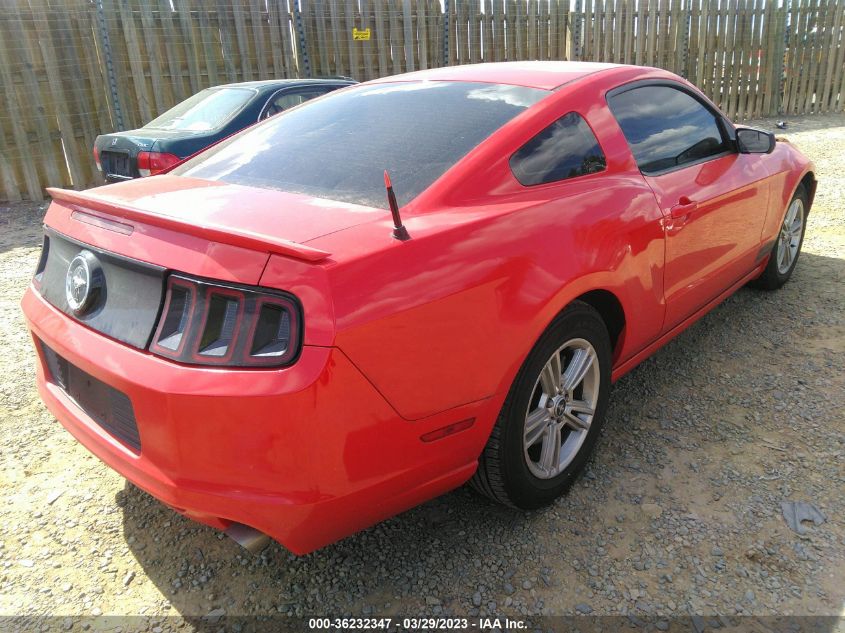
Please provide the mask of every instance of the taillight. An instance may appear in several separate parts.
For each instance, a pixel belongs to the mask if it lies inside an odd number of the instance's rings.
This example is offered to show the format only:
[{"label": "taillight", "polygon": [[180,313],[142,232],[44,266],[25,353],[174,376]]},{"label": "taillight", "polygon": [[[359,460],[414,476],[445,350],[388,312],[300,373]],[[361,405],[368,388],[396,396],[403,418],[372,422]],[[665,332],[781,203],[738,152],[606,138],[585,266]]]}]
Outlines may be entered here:
[{"label": "taillight", "polygon": [[137,157],[137,164],[140,175],[144,177],[158,174],[173,166],[181,160],[178,156],[168,153],[140,151]]},{"label": "taillight", "polygon": [[35,287],[40,290],[43,276],[46,267],[49,254],[50,241],[48,235],[43,237],[42,251],[32,280]]},{"label": "taillight", "polygon": [[102,172],[102,168],[101,164],[100,155],[98,148],[95,146],[93,149],[93,155],[95,162],[98,171]]},{"label": "taillight", "polygon": [[301,313],[297,302],[293,297],[282,292],[211,282],[174,274],[168,278],[164,305],[150,348],[154,354],[188,364],[245,367],[267,367],[288,365],[295,360],[299,352],[302,330]]}]

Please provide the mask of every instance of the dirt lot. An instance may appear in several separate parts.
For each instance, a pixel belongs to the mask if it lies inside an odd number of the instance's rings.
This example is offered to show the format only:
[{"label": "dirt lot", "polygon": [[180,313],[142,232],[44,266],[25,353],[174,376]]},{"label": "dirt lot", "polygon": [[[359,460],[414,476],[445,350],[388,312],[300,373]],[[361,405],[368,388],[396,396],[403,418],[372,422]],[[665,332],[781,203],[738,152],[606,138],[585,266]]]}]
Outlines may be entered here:
[{"label": "dirt lot", "polygon": [[[217,616],[245,615],[574,614],[624,615],[665,628],[664,619],[682,615],[841,615],[845,607],[845,148],[845,115],[791,121],[786,135],[816,161],[820,185],[795,278],[777,294],[744,289],[615,386],[604,434],[593,462],[569,495],[547,510],[521,515],[495,506],[464,488],[309,556],[296,558],[275,544],[255,558],[209,528],[190,523],[124,481],[76,443],[41,405],[34,388],[33,354],[18,305],[38,258],[42,205],[0,207],[0,430],[2,473],[0,515],[0,615],[27,615],[21,626],[80,627],[65,616],[112,614],[143,615],[123,630],[196,628],[210,613],[214,624],[237,630],[243,625]],[[827,519],[799,536],[786,525],[780,504],[786,500],[813,503]],[[94,628],[117,626],[116,620],[101,620]]]}]

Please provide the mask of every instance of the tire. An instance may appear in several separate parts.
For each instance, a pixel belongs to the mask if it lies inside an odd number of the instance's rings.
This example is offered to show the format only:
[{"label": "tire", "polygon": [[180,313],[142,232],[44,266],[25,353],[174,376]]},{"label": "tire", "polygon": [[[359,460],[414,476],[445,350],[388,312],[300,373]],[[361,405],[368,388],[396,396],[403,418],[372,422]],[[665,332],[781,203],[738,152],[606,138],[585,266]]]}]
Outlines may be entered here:
[{"label": "tire", "polygon": [[[776,290],[785,284],[790,278],[798,261],[804,237],[809,206],[808,195],[803,185],[799,185],[786,210],[781,226],[766,267],[761,275],[749,284],[754,287],[767,290]],[[800,227],[796,224],[800,220]]]},{"label": "tire", "polygon": [[[611,367],[611,342],[606,326],[597,311],[586,303],[576,301],[566,308],[549,326],[529,354],[511,387],[483,452],[471,484],[476,490],[502,504],[520,509],[529,510],[548,505],[568,490],[586,463],[600,433],[609,399]],[[556,368],[560,377],[558,387],[567,386],[551,398]],[[576,368],[582,370],[583,377],[579,382]],[[557,453],[553,450],[556,440],[561,444]],[[561,360],[558,367],[552,363],[555,356]]]}]

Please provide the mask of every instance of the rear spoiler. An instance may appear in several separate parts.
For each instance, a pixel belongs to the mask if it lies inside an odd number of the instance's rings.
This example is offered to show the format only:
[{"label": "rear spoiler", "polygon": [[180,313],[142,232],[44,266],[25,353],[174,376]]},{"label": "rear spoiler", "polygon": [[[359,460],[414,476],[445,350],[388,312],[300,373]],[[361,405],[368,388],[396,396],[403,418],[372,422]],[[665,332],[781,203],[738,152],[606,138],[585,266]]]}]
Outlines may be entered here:
[{"label": "rear spoiler", "polygon": [[329,257],[331,253],[270,235],[261,234],[235,228],[196,224],[184,219],[179,219],[115,202],[99,197],[90,192],[82,192],[58,188],[46,188],[54,200],[80,207],[84,210],[93,210],[124,219],[175,231],[221,243],[273,253],[311,262],[321,261]]}]

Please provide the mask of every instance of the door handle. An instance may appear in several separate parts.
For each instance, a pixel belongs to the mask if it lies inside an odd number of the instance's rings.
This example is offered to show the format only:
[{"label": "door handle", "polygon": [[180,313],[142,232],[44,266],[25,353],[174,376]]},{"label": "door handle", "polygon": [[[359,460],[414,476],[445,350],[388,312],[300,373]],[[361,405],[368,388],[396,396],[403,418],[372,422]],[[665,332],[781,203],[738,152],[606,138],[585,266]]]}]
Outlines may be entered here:
[{"label": "door handle", "polygon": [[679,200],[677,204],[670,208],[670,215],[672,219],[682,219],[694,212],[697,208],[697,204],[698,203],[683,195]]}]

